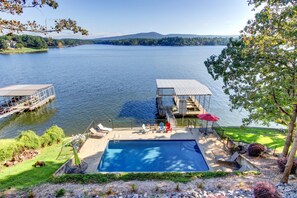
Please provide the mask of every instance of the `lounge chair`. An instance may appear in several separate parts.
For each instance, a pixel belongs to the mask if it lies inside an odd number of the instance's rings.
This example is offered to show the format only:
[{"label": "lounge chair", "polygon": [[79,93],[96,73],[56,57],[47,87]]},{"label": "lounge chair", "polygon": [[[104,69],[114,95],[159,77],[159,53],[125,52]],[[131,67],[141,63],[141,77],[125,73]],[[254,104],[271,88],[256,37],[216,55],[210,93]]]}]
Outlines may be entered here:
[{"label": "lounge chair", "polygon": [[94,129],[95,128],[90,128],[90,131],[89,136],[93,138],[101,138],[105,136],[107,134],[102,132],[101,132]]},{"label": "lounge chair", "polygon": [[165,130],[164,123],[162,121],[159,125],[159,132],[164,132]]},{"label": "lounge chair", "polygon": [[172,130],[171,126],[169,122],[167,122],[166,125],[166,133],[171,132],[172,132]]},{"label": "lounge chair", "polygon": [[151,130],[147,128],[146,127],[144,123],[142,126],[142,130],[141,128],[140,132],[147,133]]},{"label": "lounge chair", "polygon": [[239,156],[239,154],[240,153],[236,152],[234,154],[228,157],[223,157],[215,156],[215,160],[219,163],[224,163],[233,164],[237,163],[236,161]]},{"label": "lounge chair", "polygon": [[107,127],[105,127],[100,123],[97,125],[100,131],[105,131],[109,132],[113,130],[112,129]]}]

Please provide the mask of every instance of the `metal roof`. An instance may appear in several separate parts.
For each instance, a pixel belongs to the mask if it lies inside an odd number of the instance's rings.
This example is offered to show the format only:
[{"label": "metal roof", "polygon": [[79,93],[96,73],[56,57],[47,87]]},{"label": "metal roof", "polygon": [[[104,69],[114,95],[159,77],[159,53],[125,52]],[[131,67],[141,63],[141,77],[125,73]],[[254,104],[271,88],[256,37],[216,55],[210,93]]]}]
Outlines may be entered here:
[{"label": "metal roof", "polygon": [[158,79],[156,80],[157,86],[157,88],[164,89],[174,89],[176,95],[180,96],[184,96],[189,95],[189,96],[200,95],[212,95],[212,94],[208,87],[195,80],[181,79]]},{"label": "metal roof", "polygon": [[1,88],[0,89],[0,97],[21,96],[28,96],[32,95],[37,91],[47,88],[52,86],[52,84],[24,84],[22,85],[13,85]]}]

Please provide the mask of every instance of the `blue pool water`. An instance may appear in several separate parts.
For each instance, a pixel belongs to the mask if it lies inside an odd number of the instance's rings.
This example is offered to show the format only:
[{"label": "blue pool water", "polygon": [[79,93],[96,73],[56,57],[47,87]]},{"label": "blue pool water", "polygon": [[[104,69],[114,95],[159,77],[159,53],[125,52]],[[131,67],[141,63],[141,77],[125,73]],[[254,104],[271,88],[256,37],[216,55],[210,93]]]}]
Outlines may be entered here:
[{"label": "blue pool water", "polygon": [[98,171],[101,172],[178,172],[201,171],[208,171],[209,169],[203,156],[195,140],[127,140],[116,142],[110,141],[107,146],[98,166]]}]

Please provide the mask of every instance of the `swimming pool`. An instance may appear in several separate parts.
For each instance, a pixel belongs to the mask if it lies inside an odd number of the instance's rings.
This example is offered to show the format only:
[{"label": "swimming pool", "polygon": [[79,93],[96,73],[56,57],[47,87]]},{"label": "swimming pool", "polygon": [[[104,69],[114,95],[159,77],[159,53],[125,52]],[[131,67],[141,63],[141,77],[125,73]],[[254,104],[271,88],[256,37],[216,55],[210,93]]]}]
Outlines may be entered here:
[{"label": "swimming pool", "polygon": [[98,172],[179,172],[202,171],[208,171],[209,169],[207,164],[195,140],[122,140],[118,142],[109,141],[99,164],[98,167]]}]

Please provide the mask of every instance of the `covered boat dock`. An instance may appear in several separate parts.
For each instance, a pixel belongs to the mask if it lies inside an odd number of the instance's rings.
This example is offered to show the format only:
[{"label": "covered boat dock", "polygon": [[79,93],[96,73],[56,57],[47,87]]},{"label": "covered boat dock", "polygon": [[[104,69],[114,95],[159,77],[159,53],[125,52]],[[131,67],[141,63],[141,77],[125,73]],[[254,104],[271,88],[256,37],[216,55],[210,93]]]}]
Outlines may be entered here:
[{"label": "covered boat dock", "polygon": [[169,122],[174,123],[171,119],[175,119],[175,116],[194,116],[198,114],[206,113],[209,109],[210,105],[210,99],[212,94],[208,87],[195,80],[191,79],[157,79],[156,82],[157,86],[156,99],[158,111],[159,116],[164,117],[165,115]]},{"label": "covered boat dock", "polygon": [[24,84],[22,85],[13,85],[1,88],[0,89],[0,119],[16,113],[20,113],[26,111],[32,111],[40,107],[55,98],[55,92],[53,84]]}]

